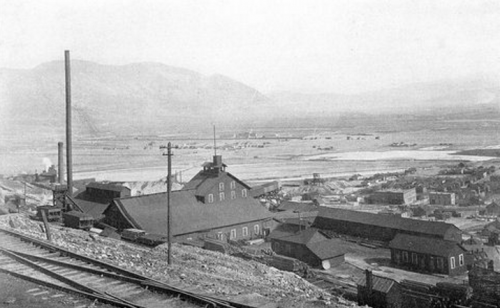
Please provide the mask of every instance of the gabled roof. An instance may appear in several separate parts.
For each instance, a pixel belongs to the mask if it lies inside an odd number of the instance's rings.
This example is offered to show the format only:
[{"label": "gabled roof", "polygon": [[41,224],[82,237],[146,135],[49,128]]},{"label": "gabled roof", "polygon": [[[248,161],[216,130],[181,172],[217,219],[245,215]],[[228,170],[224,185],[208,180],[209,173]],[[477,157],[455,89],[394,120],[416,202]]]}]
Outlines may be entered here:
[{"label": "gabled roof", "polygon": [[494,202],[490,203],[490,204],[486,206],[486,209],[490,210],[495,209],[500,209],[500,205],[499,205],[495,202]]},{"label": "gabled roof", "polygon": [[[172,232],[173,236],[198,232],[250,222],[271,219],[273,214],[265,209],[258,201],[250,197],[224,201],[207,204],[197,201],[196,197],[193,190],[180,190],[171,192]],[[167,193],[156,194],[114,199],[113,204],[118,207],[124,217],[136,228],[144,230],[150,233],[163,234],[167,234]]]},{"label": "gabled roof", "polygon": [[279,229],[272,231],[268,238],[271,239],[276,239],[281,241],[293,243],[298,244],[306,244],[318,242],[323,241],[328,239],[325,236],[318,232],[318,229],[313,228],[309,228],[300,232],[294,232],[292,233],[287,231],[283,231]]},{"label": "gabled roof", "polygon": [[389,243],[389,248],[390,248],[415,252],[445,257],[447,257],[454,251],[458,249],[464,252],[468,251],[462,246],[456,242],[440,239],[415,236],[403,234],[397,234],[395,238]]},{"label": "gabled roof", "polygon": [[[384,293],[388,293],[393,286],[398,283],[395,280],[388,278],[372,275],[372,286],[373,290]],[[359,277],[357,281],[357,285],[364,287],[366,287],[366,275],[362,275],[364,276]]]},{"label": "gabled roof", "polygon": [[208,192],[215,186],[216,186],[220,183],[222,178],[229,177],[236,181],[247,189],[250,189],[250,186],[249,186],[228,172],[223,171],[219,171],[219,173],[215,173],[208,171],[204,171],[202,170],[192,178],[189,182],[185,184],[182,190],[196,190],[196,195],[203,196]]},{"label": "gabled roof", "polygon": [[98,220],[104,217],[103,213],[109,205],[109,203],[101,203],[75,198],[72,199],[81,210],[86,214],[91,215],[94,219]]},{"label": "gabled roof", "polygon": [[382,215],[365,212],[323,207],[319,207],[318,217],[364,224],[412,232],[416,232],[424,234],[443,236],[450,230],[461,231],[455,225],[441,222],[418,220],[394,216]]},{"label": "gabled roof", "polygon": [[317,211],[319,207],[315,205],[312,201],[310,202],[303,202],[291,201],[287,200],[281,202],[277,209],[280,211],[289,211],[302,212],[306,212]]},{"label": "gabled roof", "polygon": [[87,186],[85,187],[101,189],[102,190],[115,191],[120,192],[126,190],[130,191],[130,188],[117,184],[105,183],[94,182],[87,184]]},{"label": "gabled roof", "polygon": [[345,249],[327,238],[319,232],[319,230],[314,228],[310,228],[299,232],[292,232],[279,229],[274,230],[267,238],[295,244],[300,244],[305,246],[320,259],[323,260],[345,254]]}]

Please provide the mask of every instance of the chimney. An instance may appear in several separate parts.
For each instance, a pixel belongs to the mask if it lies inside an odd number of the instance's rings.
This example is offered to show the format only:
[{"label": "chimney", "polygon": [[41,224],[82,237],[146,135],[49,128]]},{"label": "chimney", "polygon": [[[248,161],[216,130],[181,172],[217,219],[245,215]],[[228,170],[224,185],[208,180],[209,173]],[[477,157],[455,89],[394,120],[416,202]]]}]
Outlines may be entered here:
[{"label": "chimney", "polygon": [[63,142],[58,142],[58,180],[59,184],[63,184],[64,180],[64,172],[63,167],[64,169],[63,160]]},{"label": "chimney", "polygon": [[73,187],[72,172],[72,135],[71,112],[71,90],[70,57],[70,53],[67,49],[65,52],[65,76],[66,110],[66,145],[67,149],[66,153],[67,159],[66,158],[67,168],[67,179],[68,195],[72,196]]},{"label": "chimney", "polygon": [[373,287],[373,276],[371,271],[367,269],[365,270],[366,278],[366,286],[368,294],[370,294],[371,295]]}]

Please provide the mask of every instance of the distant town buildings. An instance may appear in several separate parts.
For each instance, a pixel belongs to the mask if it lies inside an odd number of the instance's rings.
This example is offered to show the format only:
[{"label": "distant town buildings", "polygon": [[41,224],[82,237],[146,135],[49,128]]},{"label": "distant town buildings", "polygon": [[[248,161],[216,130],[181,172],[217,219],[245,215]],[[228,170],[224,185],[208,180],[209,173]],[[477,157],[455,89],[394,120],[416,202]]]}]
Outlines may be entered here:
[{"label": "distant town buildings", "polygon": [[412,188],[413,189],[400,189],[384,190],[376,191],[371,194],[369,198],[369,202],[375,204],[413,204],[417,199],[416,189]]},{"label": "distant town buildings", "polygon": [[456,201],[455,193],[449,192],[429,192],[429,203],[432,205],[454,205],[456,204],[455,199]]}]

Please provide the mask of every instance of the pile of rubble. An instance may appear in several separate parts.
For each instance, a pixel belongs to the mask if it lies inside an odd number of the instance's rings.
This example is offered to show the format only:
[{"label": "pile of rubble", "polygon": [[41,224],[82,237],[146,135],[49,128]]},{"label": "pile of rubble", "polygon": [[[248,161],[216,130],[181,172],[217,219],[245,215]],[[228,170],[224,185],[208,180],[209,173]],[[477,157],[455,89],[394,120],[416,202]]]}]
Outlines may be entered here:
[{"label": "pile of rubble", "polygon": [[[167,264],[168,249],[166,244],[151,248],[113,239],[101,237],[93,233],[52,225],[51,230],[53,243],[68,250],[94,258],[181,288],[185,287],[198,292],[229,299],[235,299],[249,295],[258,296],[268,301],[275,302],[280,306],[299,307],[358,307],[354,304],[333,296],[320,289],[293,273],[282,271],[276,269],[254,261],[248,261],[235,257],[195,247],[176,244],[172,244],[172,266]],[[0,215],[0,228],[11,229],[41,239],[45,239],[42,222],[34,221],[21,214]]]}]

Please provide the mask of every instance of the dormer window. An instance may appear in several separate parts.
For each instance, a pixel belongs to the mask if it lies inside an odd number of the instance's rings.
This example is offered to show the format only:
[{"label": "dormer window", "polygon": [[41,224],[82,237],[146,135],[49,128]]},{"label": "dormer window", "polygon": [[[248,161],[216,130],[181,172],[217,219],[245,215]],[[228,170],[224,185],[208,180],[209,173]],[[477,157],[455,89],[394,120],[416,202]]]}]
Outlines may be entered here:
[{"label": "dormer window", "polygon": [[219,184],[219,191],[224,191],[224,183],[222,182],[220,183]]},{"label": "dormer window", "polygon": [[214,198],[213,194],[209,194],[208,197],[208,203],[213,203],[214,202]]},{"label": "dormer window", "polygon": [[236,187],[236,183],[237,182],[233,181],[230,183],[230,189],[235,189]]},{"label": "dormer window", "polygon": [[220,194],[220,201],[226,200],[225,199],[225,193],[224,192],[220,192],[219,196]]},{"label": "dormer window", "polygon": [[242,197],[247,197],[247,190],[246,189],[242,189]]}]

